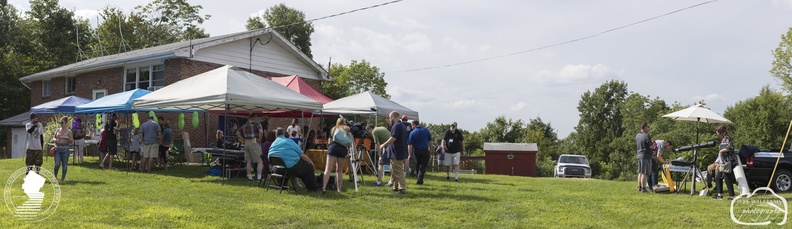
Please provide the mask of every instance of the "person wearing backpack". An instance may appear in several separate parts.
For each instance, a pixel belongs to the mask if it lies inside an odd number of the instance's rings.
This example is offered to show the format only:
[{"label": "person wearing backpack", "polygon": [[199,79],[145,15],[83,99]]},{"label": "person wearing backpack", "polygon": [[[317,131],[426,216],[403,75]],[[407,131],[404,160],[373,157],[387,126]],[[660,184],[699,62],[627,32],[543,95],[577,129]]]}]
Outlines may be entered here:
[{"label": "person wearing backpack", "polygon": [[330,132],[332,133],[328,141],[330,144],[328,148],[328,155],[323,176],[322,189],[322,193],[325,193],[332,169],[335,168],[336,172],[336,191],[340,193],[342,189],[343,178],[343,168],[345,164],[345,159],[348,155],[348,147],[352,146],[353,138],[350,128],[346,124],[345,120],[341,115],[336,122],[336,126],[332,128]]}]

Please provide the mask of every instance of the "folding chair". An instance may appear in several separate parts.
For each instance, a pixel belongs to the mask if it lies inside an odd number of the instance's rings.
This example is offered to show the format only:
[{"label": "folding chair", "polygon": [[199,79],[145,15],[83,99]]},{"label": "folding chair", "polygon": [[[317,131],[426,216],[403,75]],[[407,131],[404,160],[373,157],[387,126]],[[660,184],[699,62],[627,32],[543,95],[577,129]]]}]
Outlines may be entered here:
[{"label": "folding chair", "polygon": [[[271,187],[280,189],[280,193],[282,193],[283,189],[293,189],[296,193],[296,188],[292,181],[292,186],[288,186],[288,183],[291,179],[284,162],[280,157],[269,157],[270,165],[270,171],[271,171],[267,177],[267,191]],[[277,180],[275,185],[272,185],[273,180],[280,179],[280,185]],[[261,182],[260,180],[259,187],[260,187]]]}]

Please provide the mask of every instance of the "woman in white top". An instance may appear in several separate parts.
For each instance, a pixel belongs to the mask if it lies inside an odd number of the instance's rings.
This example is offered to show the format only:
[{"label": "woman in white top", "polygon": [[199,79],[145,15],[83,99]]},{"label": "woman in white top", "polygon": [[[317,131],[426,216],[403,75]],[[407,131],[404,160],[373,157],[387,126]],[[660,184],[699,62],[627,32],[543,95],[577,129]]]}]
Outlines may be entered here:
[{"label": "woman in white top", "polygon": [[67,126],[69,119],[68,117],[64,116],[59,121],[60,128],[56,130],[55,134],[52,140],[56,146],[56,150],[54,155],[55,159],[54,173],[57,179],[60,166],[64,169],[60,181],[65,181],[65,177],[67,172],[67,167],[68,161],[70,154],[70,150],[69,148],[73,141],[74,141],[72,133]]},{"label": "woman in white top", "polygon": [[296,131],[299,137],[302,138],[302,132],[298,123],[298,119],[294,118],[291,123],[287,128],[287,133],[291,133],[294,131]]}]

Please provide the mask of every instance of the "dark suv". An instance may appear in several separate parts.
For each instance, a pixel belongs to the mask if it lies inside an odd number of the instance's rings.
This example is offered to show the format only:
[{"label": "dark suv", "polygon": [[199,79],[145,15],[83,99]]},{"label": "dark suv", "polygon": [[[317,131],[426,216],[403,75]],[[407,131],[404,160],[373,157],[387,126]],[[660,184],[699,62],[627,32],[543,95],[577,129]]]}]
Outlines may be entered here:
[{"label": "dark suv", "polygon": [[[745,162],[743,166],[747,180],[753,189],[757,187],[766,187],[771,179],[770,186],[771,188],[779,192],[786,192],[792,190],[792,152],[788,151],[784,151],[780,159],[778,158],[780,150],[759,150],[756,152],[750,153],[741,151],[741,159]],[[775,172],[775,177],[771,178],[777,159],[778,161],[778,166]]]}]

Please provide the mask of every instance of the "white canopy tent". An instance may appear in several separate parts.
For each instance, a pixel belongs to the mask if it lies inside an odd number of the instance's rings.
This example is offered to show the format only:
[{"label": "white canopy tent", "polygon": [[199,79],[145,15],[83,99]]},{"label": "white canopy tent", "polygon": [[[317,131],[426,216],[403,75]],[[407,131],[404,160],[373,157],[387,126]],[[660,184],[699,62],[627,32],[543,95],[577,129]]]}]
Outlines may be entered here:
[{"label": "white canopy tent", "polygon": [[402,115],[407,115],[409,119],[419,120],[419,113],[401,105],[393,101],[367,91],[339,99],[325,104],[323,112],[327,113],[346,114],[360,115],[361,114],[373,114],[379,117],[383,117],[388,116],[391,111],[397,111]]},{"label": "white canopy tent", "polygon": [[[319,110],[323,108],[321,103],[268,79],[245,71],[240,68],[227,65],[177,82],[133,100],[132,107],[136,110],[224,110],[227,116],[228,110]],[[227,150],[223,148],[223,154]],[[225,164],[225,156],[222,163]],[[226,127],[230,126],[226,123]]]},{"label": "white canopy tent", "polygon": [[323,108],[321,103],[270,80],[232,66],[225,66],[177,82],[150,93],[137,99],[133,100],[133,108],[137,110],[319,110]]}]

